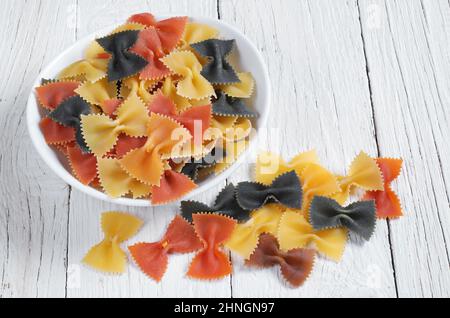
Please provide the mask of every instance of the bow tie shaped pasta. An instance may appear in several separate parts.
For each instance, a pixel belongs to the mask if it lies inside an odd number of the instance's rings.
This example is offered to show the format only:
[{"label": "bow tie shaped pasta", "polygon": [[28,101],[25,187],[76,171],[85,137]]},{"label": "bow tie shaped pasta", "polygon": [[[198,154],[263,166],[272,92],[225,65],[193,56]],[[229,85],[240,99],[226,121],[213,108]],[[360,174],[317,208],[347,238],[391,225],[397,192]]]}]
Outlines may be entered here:
[{"label": "bow tie shaped pasta", "polygon": [[171,74],[171,71],[159,60],[165,55],[164,50],[157,31],[154,27],[148,27],[140,32],[137,40],[134,46],[129,50],[132,52],[137,54],[145,59],[148,63],[146,67],[141,70],[139,77],[142,80],[154,80],[163,78]]},{"label": "bow tie shaped pasta", "polygon": [[303,195],[302,211],[305,217],[308,219],[308,216],[310,203],[314,196],[318,195],[327,196],[337,193],[340,189],[336,178],[331,172],[319,165],[315,164],[308,164],[303,170],[300,177],[302,183]]},{"label": "bow tie shaped pasta", "polygon": [[74,96],[66,99],[57,106],[48,116],[50,118],[62,125],[67,127],[71,127],[75,129],[75,138],[77,143],[84,152],[89,152],[89,148],[88,148],[82,135],[82,131],[80,121],[81,116],[89,114],[91,111],[90,105],[79,96]]},{"label": "bow tie shaped pasta", "polygon": [[395,192],[391,188],[391,184],[400,174],[403,161],[401,159],[383,158],[377,158],[376,162],[382,173],[384,181],[384,191],[368,191],[364,196],[364,200],[375,200],[377,216],[380,218],[396,218],[402,216],[403,214],[399,198]]},{"label": "bow tie shaped pasta", "polygon": [[282,250],[286,251],[297,248],[304,248],[311,244],[322,254],[333,260],[338,261],[341,259],[347,240],[348,232],[346,229],[340,228],[330,229],[315,231],[302,215],[294,211],[287,210],[281,218],[279,225],[277,237]]},{"label": "bow tie shaped pasta", "polygon": [[248,259],[257,246],[260,235],[264,233],[276,234],[282,213],[281,209],[272,204],[273,205],[267,205],[252,213],[251,218],[245,223],[237,225],[230,238],[225,244],[226,247],[240,255],[245,259]]},{"label": "bow tie shaped pasta", "polygon": [[276,238],[269,234],[262,234],[259,239],[259,243],[257,248],[245,263],[247,266],[265,268],[279,265],[281,273],[285,280],[293,286],[298,287],[306,281],[313,269],[315,256],[315,251],[311,249],[293,249],[286,252],[280,250],[279,245]]},{"label": "bow tie shaped pasta", "polygon": [[233,218],[239,221],[245,220],[249,218],[249,211],[242,209],[237,202],[235,195],[235,186],[230,183],[218,194],[213,205],[209,206],[203,203],[196,201],[181,201],[181,208],[182,216],[189,221],[192,221],[192,215],[196,213],[219,213]]},{"label": "bow tie shaped pasta", "polygon": [[119,212],[107,212],[102,214],[101,222],[101,226],[105,236],[103,240],[97,245],[91,248],[83,259],[84,263],[100,271],[111,273],[122,273],[125,271],[126,259],[126,255],[120,246],[120,244],[135,235],[143,223],[140,219],[131,215]]},{"label": "bow tie shaped pasta", "polygon": [[180,216],[176,216],[169,225],[161,241],[152,243],[138,243],[128,247],[129,250],[134,261],[145,274],[156,281],[160,281],[166,271],[168,262],[168,257],[170,254],[181,253],[190,253],[198,250],[202,248],[202,244],[195,232],[194,227],[181,217]]},{"label": "bow tie shaped pasta", "polygon": [[232,66],[228,63],[227,58],[232,51],[235,45],[235,40],[230,40],[210,39],[197,43],[191,44],[191,47],[201,56],[207,59],[207,63],[203,67],[201,73],[208,81],[214,84],[226,84],[239,82],[239,78]]},{"label": "bow tie shaped pasta", "polygon": [[319,164],[319,160],[316,152],[314,150],[306,152],[300,153],[288,162],[285,162],[281,156],[269,152],[265,152],[258,155],[256,163],[255,172],[255,181],[268,185],[277,177],[289,171],[294,170],[300,176],[307,165],[312,164]]},{"label": "bow tie shaped pasta", "polygon": [[178,82],[177,89],[177,93],[183,97],[190,99],[200,100],[215,95],[214,89],[210,82],[206,78],[201,75],[202,66],[194,54],[188,51],[174,51],[174,52],[162,58],[161,61],[174,73],[181,76],[183,78]]},{"label": "bow tie shaped pasta", "polygon": [[194,228],[203,245],[202,250],[195,256],[190,265],[187,275],[190,277],[200,279],[218,279],[228,275],[231,273],[232,267],[227,255],[220,250],[220,246],[229,239],[236,225],[236,221],[225,216],[214,214],[194,214],[193,217]]},{"label": "bow tie shaped pasta", "polygon": [[377,164],[376,161],[363,152],[361,152],[353,161],[350,166],[347,176],[337,178],[340,185],[341,191],[332,197],[341,204],[345,204],[349,197],[351,191],[355,186],[367,191],[382,191],[384,188],[382,175],[380,169]]},{"label": "bow tie shaped pasta", "polygon": [[221,91],[216,91],[217,98],[214,102],[212,106],[213,106],[213,114],[219,116],[226,116],[247,117],[257,117],[257,114],[248,108],[245,104],[242,99],[228,96]]},{"label": "bow tie shaped pasta", "polygon": [[155,28],[161,46],[165,53],[168,53],[175,49],[177,45],[180,41],[184,33],[188,18],[184,16],[182,17],[176,17],[165,19],[166,20],[157,21],[152,14],[148,13],[142,13],[131,16],[128,20],[128,22],[141,24],[149,28]]},{"label": "bow tie shaped pasta", "polygon": [[149,64],[144,58],[130,51],[130,48],[136,43],[140,31],[136,30],[121,31],[123,32],[114,33],[110,35],[96,40],[106,51],[112,55],[108,64],[108,77],[109,81],[116,81],[136,74]]},{"label": "bow tie shaped pasta", "polygon": [[142,147],[132,150],[120,159],[121,166],[133,177],[146,184],[159,186],[161,177],[164,171],[164,165],[161,157],[163,154],[167,157],[177,157],[177,154],[171,151],[178,146],[184,144],[192,138],[189,132],[178,123],[171,119],[158,114],[152,113],[147,125],[147,140]]},{"label": "bow tie shaped pasta", "polygon": [[70,65],[63,70],[57,77],[61,79],[68,78],[76,78],[81,76],[85,78],[91,82],[95,82],[107,76],[107,70],[110,56],[98,43],[94,41],[88,47],[85,52],[85,59],[76,62]]},{"label": "bow tie shaped pasta", "polygon": [[374,231],[376,222],[376,214],[374,201],[365,201],[355,202],[345,207],[340,206],[335,200],[325,197],[317,196],[311,201],[310,214],[310,222],[315,230],[344,227],[351,231],[355,232],[366,240],[369,240]]},{"label": "bow tie shaped pasta", "polygon": [[36,95],[40,105],[46,109],[51,111],[55,109],[62,102],[68,98],[76,95],[77,94],[75,90],[80,86],[80,82],[76,81],[62,81],[50,82],[42,85],[36,88]]},{"label": "bow tie shaped pasta", "polygon": [[219,31],[216,29],[206,24],[195,23],[193,22],[191,23],[187,23],[183,36],[181,40],[181,48],[186,50],[190,49],[192,44],[204,41],[213,38],[217,38]]},{"label": "bow tie shaped pasta", "polygon": [[97,106],[101,108],[103,112],[109,115],[112,115],[120,104],[121,100],[118,99],[118,95],[116,82],[110,82],[105,78],[93,83],[88,81],[87,81],[80,85],[75,91],[76,93],[89,103]]},{"label": "bow tie shaped pasta", "polygon": [[189,177],[185,175],[172,170],[165,170],[161,178],[159,186],[152,186],[151,191],[152,195],[151,200],[152,204],[166,204],[174,201],[178,199],[194,189],[198,187]]},{"label": "bow tie shaped pasta", "polygon": [[[151,112],[161,114],[171,118],[183,125],[190,133],[194,138],[194,142],[202,144],[204,132],[209,128],[211,120],[211,105],[198,106],[194,106],[178,114],[176,110],[176,106],[169,98],[164,96],[160,91],[154,96],[152,101],[148,107]],[[198,125],[198,131],[196,136],[196,125]]]},{"label": "bow tie shaped pasta", "polygon": [[106,194],[111,197],[114,198],[120,197],[131,192],[134,198],[138,198],[143,197],[149,194],[151,190],[151,187],[133,178],[128,174],[124,170],[120,165],[118,159],[112,158],[98,158],[97,161],[98,172],[100,183]]},{"label": "bow tie shaped pasta", "polygon": [[83,153],[80,148],[75,145],[66,145],[67,158],[70,166],[75,177],[82,183],[86,185],[91,184],[97,176],[97,159],[93,154],[89,153]]},{"label": "bow tie shaped pasta", "polygon": [[250,98],[253,93],[255,83],[251,73],[242,72],[237,74],[239,80],[235,83],[219,85],[220,90],[228,96],[236,98]]},{"label": "bow tie shaped pasta", "polygon": [[237,200],[240,206],[248,210],[255,210],[263,206],[268,202],[272,202],[274,201],[290,208],[301,208],[302,202],[302,189],[299,178],[295,172],[291,171],[280,176],[273,181],[269,186],[254,182],[242,182],[237,187]]},{"label": "bow tie shaped pasta", "polygon": [[81,118],[84,139],[93,153],[99,156],[103,156],[114,147],[117,141],[119,134],[123,133],[129,136],[136,137],[141,137],[146,135],[146,126],[149,119],[148,111],[144,103],[136,95],[132,95],[120,105],[116,112],[116,120],[104,114],[92,114]]}]

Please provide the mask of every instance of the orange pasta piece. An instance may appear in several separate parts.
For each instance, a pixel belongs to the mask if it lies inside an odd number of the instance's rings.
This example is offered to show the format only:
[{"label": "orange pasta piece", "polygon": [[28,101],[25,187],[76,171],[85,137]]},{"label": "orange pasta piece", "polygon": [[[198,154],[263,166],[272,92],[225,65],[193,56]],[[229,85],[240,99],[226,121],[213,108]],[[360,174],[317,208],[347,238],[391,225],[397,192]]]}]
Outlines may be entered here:
[{"label": "orange pasta piece", "polygon": [[160,41],[165,52],[167,53],[173,50],[177,45],[180,41],[183,35],[188,19],[187,17],[175,17],[167,19],[157,22],[153,15],[149,13],[141,13],[131,16],[128,20],[128,22],[140,23],[148,27],[154,27],[156,30]]},{"label": "orange pasta piece", "polygon": [[149,27],[149,28],[142,30],[139,34],[136,44],[129,50],[141,56],[150,63],[140,72],[140,79],[150,80],[163,78],[171,74],[171,72],[159,59],[165,55],[163,49],[157,30],[153,27]]},{"label": "orange pasta piece", "polygon": [[391,188],[391,182],[397,178],[400,174],[403,161],[401,159],[383,158],[377,158],[376,161],[382,173],[384,181],[384,191],[367,191],[364,197],[364,200],[375,200],[377,215],[378,218],[397,218],[403,215],[400,201],[396,193]]},{"label": "orange pasta piece", "polygon": [[77,145],[67,146],[67,154],[70,165],[74,174],[80,182],[86,185],[90,184],[97,176],[97,160],[94,155],[89,153],[85,154],[81,150]]},{"label": "orange pasta piece", "polygon": [[146,184],[159,186],[161,177],[164,171],[164,165],[161,158],[161,154],[168,154],[172,156],[171,152],[174,147],[187,141],[192,138],[188,131],[176,122],[168,118],[158,114],[152,113],[149,120],[147,130],[147,140],[143,147],[128,152],[120,161],[121,166],[133,177]]},{"label": "orange pasta piece", "polygon": [[41,105],[48,110],[52,110],[56,108],[61,102],[68,98],[76,95],[75,91],[78,87],[80,83],[76,81],[60,81],[56,82],[52,82],[42,86],[36,88],[37,97]]},{"label": "orange pasta piece", "polygon": [[[198,143],[197,144],[201,143],[203,140],[203,134],[209,127],[211,123],[211,115],[212,117],[211,105],[197,106],[192,107],[178,114],[176,110],[176,106],[172,100],[158,91],[148,109],[152,112],[162,114],[172,118],[186,127],[191,134]],[[200,134],[196,137],[196,130],[198,130],[197,134]]]},{"label": "orange pasta piece", "polygon": [[152,196],[152,200],[151,198],[153,204],[165,204],[176,200],[198,187],[188,176],[171,170],[165,170],[160,182],[160,186],[153,186],[151,190]]},{"label": "orange pasta piece", "polygon": [[122,133],[119,137],[115,148],[117,157],[121,158],[125,155],[130,151],[134,149],[142,147],[145,143],[147,139],[147,137],[134,137],[128,136]]},{"label": "orange pasta piece", "polygon": [[67,143],[75,140],[75,132],[74,128],[70,127],[66,127],[58,123],[47,117],[45,117],[40,121],[39,125],[45,139],[48,144],[58,144]]},{"label": "orange pasta piece", "polygon": [[218,279],[230,274],[232,270],[232,267],[227,255],[222,251],[220,250],[220,246],[229,239],[236,225],[236,221],[228,217],[216,214],[193,214],[193,221],[196,232],[203,244],[203,248],[194,258],[189,268],[187,275],[190,277],[200,279]]},{"label": "orange pasta piece", "polygon": [[195,232],[193,226],[180,216],[176,216],[170,224],[164,236],[161,241],[152,243],[139,243],[128,247],[132,257],[135,262],[143,272],[151,278],[157,281],[160,281],[166,271],[168,262],[168,255],[178,253],[188,253],[193,252],[201,248],[202,244]]}]

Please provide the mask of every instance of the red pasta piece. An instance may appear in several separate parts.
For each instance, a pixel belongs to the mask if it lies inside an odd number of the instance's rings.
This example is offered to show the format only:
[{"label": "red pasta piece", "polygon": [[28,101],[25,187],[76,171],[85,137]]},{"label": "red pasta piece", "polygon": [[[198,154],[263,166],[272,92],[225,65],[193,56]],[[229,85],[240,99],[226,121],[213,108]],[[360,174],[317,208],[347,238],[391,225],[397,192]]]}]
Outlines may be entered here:
[{"label": "red pasta piece", "polygon": [[163,204],[171,202],[176,200],[180,198],[197,187],[197,185],[187,176],[183,174],[176,172],[172,170],[165,170],[160,182],[160,186],[153,186],[151,190],[152,196],[151,200],[153,204]]},{"label": "red pasta piece", "polygon": [[198,236],[199,236],[203,243],[203,248],[194,258],[189,268],[187,275],[190,277],[200,279],[218,279],[230,274],[232,269],[232,267],[227,255],[219,249],[220,245],[229,239],[236,225],[236,221],[228,217],[216,214],[194,214],[193,219],[194,227]]},{"label": "red pasta piece", "polygon": [[41,105],[45,108],[51,110],[55,109],[62,101],[68,98],[76,95],[75,91],[78,87],[80,83],[75,81],[63,81],[59,82],[55,82],[44,85],[36,88],[37,97]]},{"label": "red pasta piece", "polygon": [[180,216],[176,216],[172,221],[169,226],[166,233],[161,241],[153,243],[139,243],[128,247],[133,258],[136,263],[145,274],[157,281],[160,281],[164,274],[167,268],[169,254],[180,253],[188,253],[193,252],[201,248],[202,244],[196,234],[192,225]]},{"label": "red pasta piece", "polygon": [[160,59],[165,55],[163,49],[157,30],[152,27],[142,30],[139,34],[138,39],[135,45],[129,50],[143,57],[148,63],[146,67],[140,72],[140,79],[144,79],[149,80],[162,78],[171,74],[171,72]]},{"label": "red pasta piece", "polygon": [[376,161],[382,173],[384,181],[384,191],[368,191],[364,196],[363,200],[375,200],[378,218],[397,218],[403,215],[400,201],[396,193],[391,188],[391,182],[397,178],[400,174],[403,161],[401,159],[383,158],[377,158]]},{"label": "red pasta piece", "polygon": [[109,99],[104,101],[101,108],[105,113],[109,115],[113,115],[117,108],[121,105],[122,101],[122,100],[115,98],[111,99]]},{"label": "red pasta piece", "polygon": [[70,142],[75,140],[75,132],[74,128],[70,127],[66,127],[58,123],[47,117],[45,117],[40,121],[39,125],[45,139],[48,144],[61,144]]},{"label": "red pasta piece", "polygon": [[[209,128],[212,114],[211,105],[197,106],[192,107],[177,115],[176,106],[172,100],[164,95],[160,92],[158,92],[148,107],[151,112],[162,114],[172,118],[180,123],[194,136],[194,140],[201,143],[203,139],[204,132]],[[199,129],[200,136],[196,136],[196,131],[195,127],[196,123],[202,129]]]},{"label": "red pasta piece", "polygon": [[148,27],[154,27],[156,30],[162,46],[163,50],[167,53],[173,50],[180,41],[183,35],[188,19],[187,17],[175,17],[164,20],[157,22],[153,15],[149,13],[142,13],[131,16],[128,20],[128,22],[140,23]]},{"label": "red pasta piece", "polygon": [[92,154],[84,154],[81,150],[77,145],[67,146],[67,156],[74,175],[75,175],[80,182],[86,185],[90,184],[97,176],[97,162],[96,157]]},{"label": "red pasta piece", "polygon": [[155,26],[157,22],[154,16],[150,13],[141,13],[133,15],[128,19],[128,22],[137,23],[147,26]]},{"label": "red pasta piece", "polygon": [[262,234],[259,238],[258,246],[250,257],[246,262],[246,265],[260,267],[264,268],[279,265],[283,277],[293,286],[297,287],[303,284],[311,273],[314,263],[315,251],[311,249],[294,249],[284,252],[279,249],[279,245],[276,238],[269,234]]},{"label": "red pasta piece", "polygon": [[147,140],[147,137],[133,137],[123,134],[121,134],[118,138],[115,148],[117,157],[121,158],[130,151],[137,148],[143,147]]}]

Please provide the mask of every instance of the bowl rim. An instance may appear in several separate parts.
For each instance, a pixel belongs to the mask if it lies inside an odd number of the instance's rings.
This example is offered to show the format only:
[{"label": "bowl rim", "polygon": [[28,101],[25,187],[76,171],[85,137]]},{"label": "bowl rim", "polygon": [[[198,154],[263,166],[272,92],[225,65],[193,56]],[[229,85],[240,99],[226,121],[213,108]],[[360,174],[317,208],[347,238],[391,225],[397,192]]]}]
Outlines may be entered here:
[{"label": "bowl rim", "polygon": [[[35,92],[35,88],[39,86],[44,74],[54,67],[60,59],[78,46],[80,42],[84,42],[103,34],[105,34],[124,23],[117,23],[93,32],[79,39],[59,54],[48,64],[42,69],[37,78],[33,83],[30,94],[27,101],[27,110],[26,108],[28,133],[36,150],[49,168],[59,177],[70,186],[94,198],[107,202],[124,206],[145,207],[152,207],[169,205],[174,204],[182,200],[187,200],[213,187],[226,180],[244,161],[257,145],[259,136],[259,131],[266,128],[271,105],[271,84],[268,71],[267,66],[261,53],[250,39],[235,27],[219,19],[203,16],[188,16],[190,20],[197,22],[218,25],[222,25],[238,35],[243,40],[248,44],[251,50],[257,59],[257,63],[261,69],[263,74],[263,81],[266,89],[259,93],[264,95],[262,101],[265,105],[265,112],[259,115],[257,133],[249,140],[249,145],[233,164],[218,175],[215,176],[184,196],[175,201],[168,204],[152,204],[149,199],[117,198],[111,198],[107,194],[89,186],[83,184],[78,180],[58,161],[59,165],[54,165],[49,162],[50,158],[48,157],[47,150],[55,151],[46,143],[38,124],[35,123],[36,116],[42,117],[39,114],[39,106],[36,100]],[[154,15],[159,19],[178,16],[181,15]]]}]

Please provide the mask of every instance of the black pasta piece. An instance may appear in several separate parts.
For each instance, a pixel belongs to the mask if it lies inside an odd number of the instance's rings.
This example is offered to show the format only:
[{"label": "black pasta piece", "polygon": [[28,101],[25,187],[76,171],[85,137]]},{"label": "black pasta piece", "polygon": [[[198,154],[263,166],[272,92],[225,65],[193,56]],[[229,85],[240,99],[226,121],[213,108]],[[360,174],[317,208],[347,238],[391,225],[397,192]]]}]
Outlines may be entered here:
[{"label": "black pasta piece", "polygon": [[210,167],[214,165],[225,157],[225,154],[223,149],[218,150],[216,147],[211,152],[199,160],[195,160],[194,158],[191,158],[191,161],[186,163],[182,168],[181,173],[187,175],[191,179],[195,181],[198,177],[198,172],[200,169]]},{"label": "black pasta piece", "polygon": [[209,82],[216,84],[227,84],[240,82],[239,78],[235,71],[226,59],[235,46],[235,40],[228,40],[210,39],[197,43],[191,44],[191,47],[199,54],[204,57],[208,58],[208,62],[203,67],[201,73]]},{"label": "black pasta piece", "polygon": [[75,133],[76,141],[80,148],[84,153],[88,153],[90,151],[82,135],[81,126],[81,115],[85,115],[90,114],[91,110],[90,106],[84,99],[77,95],[69,98],[60,103],[53,111],[49,113],[48,117],[64,126],[71,127],[75,128]]},{"label": "black pasta piece", "polygon": [[129,50],[136,42],[140,31],[130,30],[113,34],[96,40],[106,51],[112,55],[108,65],[108,70],[107,72],[109,81],[114,81],[129,77],[136,74],[147,66],[148,62],[145,59],[138,55],[129,51]]},{"label": "black pasta piece", "polygon": [[211,207],[203,203],[196,201],[182,201],[181,206],[182,216],[189,221],[192,222],[192,215],[196,213],[200,213],[204,212],[209,213],[217,213],[231,217],[239,221],[244,221],[249,219],[250,215],[250,211],[243,209],[237,202],[235,194],[236,194],[236,189],[233,184],[229,184],[217,195],[215,202]]},{"label": "black pasta piece", "polygon": [[302,188],[300,180],[295,171],[290,171],[276,178],[270,186],[255,182],[242,182],[237,185],[237,201],[242,208],[249,210],[255,210],[263,206],[268,203],[275,202],[290,208],[300,209],[302,205]]},{"label": "black pasta piece", "polygon": [[356,233],[366,240],[369,240],[374,231],[376,223],[376,209],[374,201],[361,201],[352,203],[346,207],[342,207],[338,202],[330,198],[319,196],[315,196],[311,202],[309,214],[311,223],[314,229],[317,230],[332,228],[344,227],[351,231]]},{"label": "black pasta piece", "polygon": [[251,117],[257,117],[257,114],[251,110],[247,107],[242,99],[228,96],[221,91],[216,91],[217,99],[213,102],[212,107],[212,111],[214,115],[223,116]]}]

